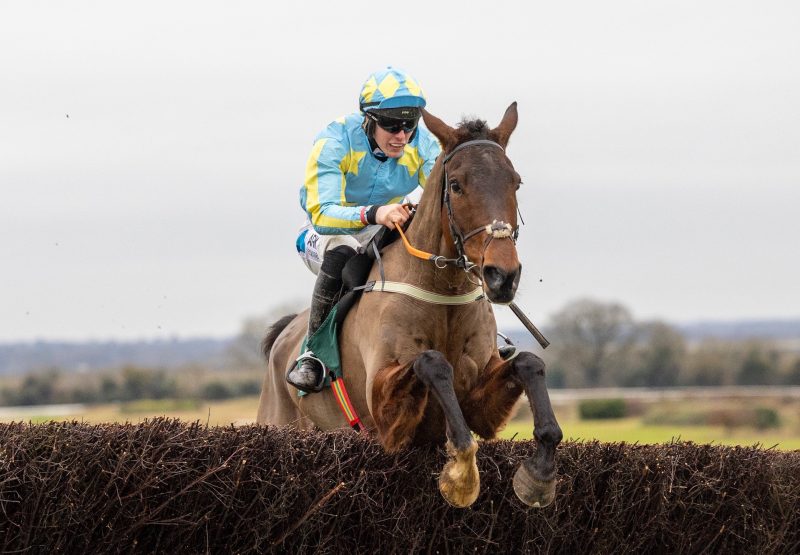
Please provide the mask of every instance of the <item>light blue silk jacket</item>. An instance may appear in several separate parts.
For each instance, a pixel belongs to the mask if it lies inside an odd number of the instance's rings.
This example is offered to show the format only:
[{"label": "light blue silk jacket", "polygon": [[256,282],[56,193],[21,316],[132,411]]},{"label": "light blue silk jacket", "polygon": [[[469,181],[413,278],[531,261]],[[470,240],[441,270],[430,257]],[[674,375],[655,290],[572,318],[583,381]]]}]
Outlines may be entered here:
[{"label": "light blue silk jacket", "polygon": [[372,153],[367,135],[362,126],[364,116],[360,113],[355,113],[334,121],[317,136],[307,163],[305,181],[300,190],[300,203],[318,233],[329,235],[356,233],[366,226],[361,219],[361,209],[366,206],[387,204],[399,202],[418,186],[424,186],[441,148],[437,140],[423,125],[421,121],[413,140],[406,145],[404,154],[400,158],[381,161]]}]

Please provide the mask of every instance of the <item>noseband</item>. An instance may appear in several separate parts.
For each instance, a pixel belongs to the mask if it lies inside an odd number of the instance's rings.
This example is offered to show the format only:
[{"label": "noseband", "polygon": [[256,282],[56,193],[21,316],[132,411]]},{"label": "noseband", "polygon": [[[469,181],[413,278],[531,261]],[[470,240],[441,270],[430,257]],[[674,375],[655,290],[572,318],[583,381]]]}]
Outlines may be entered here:
[{"label": "noseband", "polygon": [[515,244],[518,237],[519,229],[503,221],[494,220],[490,223],[480,226],[465,234],[462,233],[454,218],[451,200],[451,189],[448,177],[446,164],[457,152],[471,146],[491,145],[498,148],[504,152],[504,148],[499,144],[491,140],[483,139],[477,139],[462,143],[445,156],[442,163],[443,169],[443,202],[446,207],[450,231],[457,251],[456,265],[469,272],[477,266],[467,258],[464,248],[466,241],[482,232],[488,235],[484,250],[493,239],[510,238]]}]

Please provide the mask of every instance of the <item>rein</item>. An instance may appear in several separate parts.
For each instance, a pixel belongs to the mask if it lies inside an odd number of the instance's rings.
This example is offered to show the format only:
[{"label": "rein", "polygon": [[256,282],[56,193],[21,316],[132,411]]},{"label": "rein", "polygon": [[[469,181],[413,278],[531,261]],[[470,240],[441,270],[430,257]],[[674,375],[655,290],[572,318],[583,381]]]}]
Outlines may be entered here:
[{"label": "rein", "polygon": [[441,255],[437,255],[420,250],[412,246],[405,235],[404,232],[399,224],[395,223],[395,228],[399,233],[402,241],[408,253],[420,259],[432,261],[438,268],[442,269],[449,265],[457,265],[460,259],[459,258],[449,259]]}]

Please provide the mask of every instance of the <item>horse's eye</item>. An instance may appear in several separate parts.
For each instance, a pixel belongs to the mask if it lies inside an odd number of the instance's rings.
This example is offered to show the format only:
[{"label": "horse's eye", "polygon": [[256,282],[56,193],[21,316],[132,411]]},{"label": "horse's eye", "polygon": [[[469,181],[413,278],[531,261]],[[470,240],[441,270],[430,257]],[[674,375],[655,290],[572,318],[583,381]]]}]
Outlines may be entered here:
[{"label": "horse's eye", "polygon": [[450,187],[451,191],[457,194],[461,194],[462,193],[462,189],[458,183],[457,181],[453,180],[451,181],[450,182]]}]

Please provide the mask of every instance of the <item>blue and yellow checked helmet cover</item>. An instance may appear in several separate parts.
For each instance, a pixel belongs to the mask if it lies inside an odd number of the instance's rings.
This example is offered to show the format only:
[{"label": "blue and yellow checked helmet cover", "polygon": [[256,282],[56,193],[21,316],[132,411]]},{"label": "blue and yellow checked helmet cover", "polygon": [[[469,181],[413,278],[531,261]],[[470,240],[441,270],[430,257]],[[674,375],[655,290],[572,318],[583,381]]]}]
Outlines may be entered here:
[{"label": "blue and yellow checked helmet cover", "polygon": [[390,66],[370,75],[362,87],[359,99],[359,105],[362,112],[374,109],[379,109],[405,107],[415,107],[424,108],[426,104],[424,93],[416,80],[402,70]]}]

